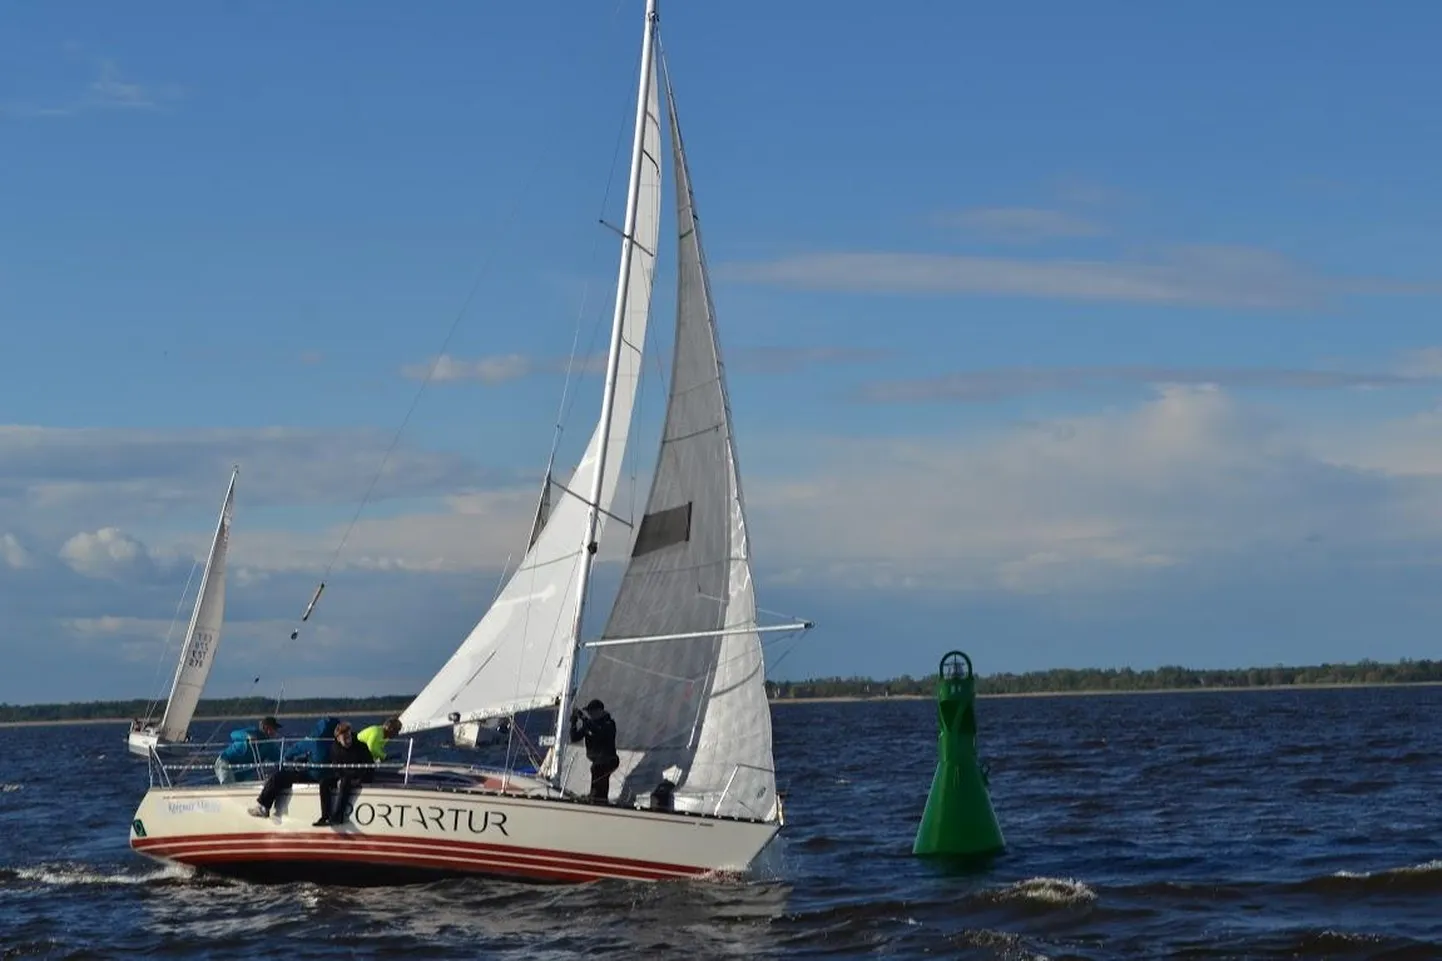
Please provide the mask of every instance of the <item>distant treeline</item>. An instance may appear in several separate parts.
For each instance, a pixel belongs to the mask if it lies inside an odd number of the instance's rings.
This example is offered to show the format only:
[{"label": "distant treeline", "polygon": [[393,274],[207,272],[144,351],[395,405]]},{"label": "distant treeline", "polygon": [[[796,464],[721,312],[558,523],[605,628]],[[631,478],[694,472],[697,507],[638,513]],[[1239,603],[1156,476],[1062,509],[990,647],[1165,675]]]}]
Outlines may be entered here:
[{"label": "distant treeline", "polygon": [[[1442,661],[1404,660],[1389,665],[1365,659],[1355,664],[1323,664],[1319,666],[1200,670],[1172,666],[1140,671],[1129,669],[1058,669],[1017,674],[978,674],[978,694],[1002,694],[1264,688],[1329,684],[1397,684],[1442,682]],[[889,680],[832,677],[800,681],[767,681],[768,696],[776,700],[831,697],[879,697],[934,694],[936,676],[916,678],[905,675]],[[151,701],[123,700],[39,705],[0,705],[0,723],[143,717]],[[411,696],[391,695],[360,698],[299,698],[284,701],[280,708],[288,715],[317,716],[323,714],[379,715],[397,713],[410,702]],[[201,700],[196,717],[260,717],[275,710],[275,701],[257,697]]]},{"label": "distant treeline", "polygon": [[[1004,694],[1193,689],[1245,689],[1327,684],[1394,684],[1442,682],[1442,661],[1406,660],[1390,665],[1365,659],[1355,664],[1323,664],[1318,666],[1201,670],[1170,666],[1148,670],[1118,669],[1057,669],[1024,673],[978,674],[977,691],[982,694]],[[768,694],[774,699],[830,697],[879,697],[935,693],[935,675],[919,678],[907,676],[881,681],[865,678],[826,678],[793,682],[768,682]]]},{"label": "distant treeline", "polygon": [[[142,700],[119,700],[37,705],[14,705],[0,704],[0,722],[79,720],[106,718],[143,718],[147,709],[153,702]],[[300,698],[285,700],[280,709],[287,714],[304,715],[339,714],[374,715],[400,712],[412,699],[406,696],[390,695],[359,698]],[[259,697],[202,699],[197,707],[196,718],[219,717],[252,717],[256,719],[276,711],[275,700]],[[151,717],[157,722],[164,706],[163,702]]]}]

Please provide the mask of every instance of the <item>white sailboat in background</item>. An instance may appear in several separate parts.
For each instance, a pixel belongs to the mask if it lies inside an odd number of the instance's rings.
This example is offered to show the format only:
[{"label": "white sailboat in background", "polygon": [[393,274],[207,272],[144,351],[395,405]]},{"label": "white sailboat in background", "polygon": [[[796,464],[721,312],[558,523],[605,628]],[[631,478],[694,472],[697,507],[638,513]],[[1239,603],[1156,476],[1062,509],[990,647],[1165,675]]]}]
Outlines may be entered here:
[{"label": "white sailboat in background", "polygon": [[238,467],[232,473],[204,567],[195,603],[181,650],[163,715],[158,724],[153,724],[148,716],[134,723],[127,737],[128,751],[147,758],[157,744],[178,743],[187,740],[189,727],[215,659],[224,618],[225,596],[225,567]]},{"label": "white sailboat in background", "polygon": [[[132,822],[131,846],[146,855],[258,880],[380,882],[466,873],[551,881],[685,878],[747,869],[780,829],[783,813],[775,775],[761,633],[809,629],[810,623],[757,624],[748,532],[712,301],[674,98],[665,83],[676,190],[678,294],[670,389],[658,460],[645,514],[634,527],[611,512],[641,373],[661,215],[662,119],[656,0],[648,0],[625,220],[604,390],[596,426],[578,466],[551,503],[549,478],[528,552],[471,633],[401,715],[405,733],[484,725],[528,711],[556,709],[553,745],[536,771],[415,763],[411,755],[360,789],[343,824],[315,827],[315,786],[297,785],[267,819],[247,815],[256,785],[182,785],[184,765],[160,769]],[[578,697],[603,699],[617,722],[620,763],[605,804],[589,803],[589,768],[579,744],[569,744],[569,717]],[[581,630],[600,533],[622,525],[633,548],[603,636],[583,642]],[[577,692],[577,656],[587,648],[592,659]]]},{"label": "white sailboat in background", "polygon": [[500,744],[506,742],[510,727],[508,718],[489,718],[485,720],[454,723],[452,729],[452,745],[459,748],[476,748]]}]

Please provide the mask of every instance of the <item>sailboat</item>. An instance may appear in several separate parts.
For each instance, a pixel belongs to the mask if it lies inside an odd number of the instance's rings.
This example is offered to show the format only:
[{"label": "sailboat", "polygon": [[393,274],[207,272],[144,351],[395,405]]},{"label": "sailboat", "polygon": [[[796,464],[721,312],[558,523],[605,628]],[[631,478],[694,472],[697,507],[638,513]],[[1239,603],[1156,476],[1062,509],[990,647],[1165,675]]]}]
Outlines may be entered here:
[{"label": "sailboat", "polygon": [[134,721],[127,735],[127,746],[130,753],[149,758],[157,745],[183,742],[188,739],[188,729],[214,662],[224,618],[225,594],[225,568],[238,468],[234,468],[230,479],[202,574],[196,600],[182,646],[163,715],[157,725],[148,717]]},{"label": "sailboat", "polygon": [[459,748],[477,748],[505,743],[509,732],[509,718],[488,718],[483,720],[454,723],[452,729],[452,745]]},{"label": "sailboat", "polygon": [[[761,634],[809,629],[810,622],[760,625],[753,588],[750,544],[711,294],[671,83],[664,81],[676,199],[678,291],[669,397],[655,473],[643,518],[633,526],[611,511],[641,371],[661,219],[663,59],[655,0],[647,2],[624,228],[606,374],[597,422],[580,462],[566,484],[547,477],[528,552],[473,630],[402,713],[403,735],[387,749],[397,758],[356,791],[343,822],[316,828],[317,786],[298,783],[266,817],[247,815],[257,784],[186,784],[186,773],[204,765],[152,765],[152,785],[134,814],[129,843],[139,854],[251,880],[387,883],[455,875],[481,875],[528,881],[581,882],[607,878],[661,880],[746,871],[779,831],[785,816],[776,780]],[[556,713],[549,748],[533,767],[496,768],[419,762],[404,736],[551,710]],[[570,740],[573,705],[601,699],[616,721],[619,763],[606,798],[594,798],[583,745]],[[581,630],[601,532],[620,528],[631,544],[627,566],[602,636],[584,641]]]}]

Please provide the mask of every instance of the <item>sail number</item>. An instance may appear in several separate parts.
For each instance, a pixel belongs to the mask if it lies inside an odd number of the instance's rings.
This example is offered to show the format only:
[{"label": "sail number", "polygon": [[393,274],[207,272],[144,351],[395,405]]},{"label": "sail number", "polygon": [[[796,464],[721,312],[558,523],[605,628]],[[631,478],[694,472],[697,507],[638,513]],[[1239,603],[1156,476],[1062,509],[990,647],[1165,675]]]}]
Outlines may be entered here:
[{"label": "sail number", "polygon": [[186,662],[187,667],[197,668],[203,666],[211,648],[215,635],[212,631],[197,630],[193,636]]}]

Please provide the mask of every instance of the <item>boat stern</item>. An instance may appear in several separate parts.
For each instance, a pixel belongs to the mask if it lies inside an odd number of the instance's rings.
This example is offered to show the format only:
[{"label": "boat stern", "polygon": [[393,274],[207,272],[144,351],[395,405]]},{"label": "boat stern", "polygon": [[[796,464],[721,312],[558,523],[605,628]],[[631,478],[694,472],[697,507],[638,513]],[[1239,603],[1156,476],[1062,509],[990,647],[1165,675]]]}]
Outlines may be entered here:
[{"label": "boat stern", "polygon": [[152,750],[159,742],[159,735],[153,730],[132,730],[127,733],[127,748],[130,754],[146,758],[150,757]]}]

